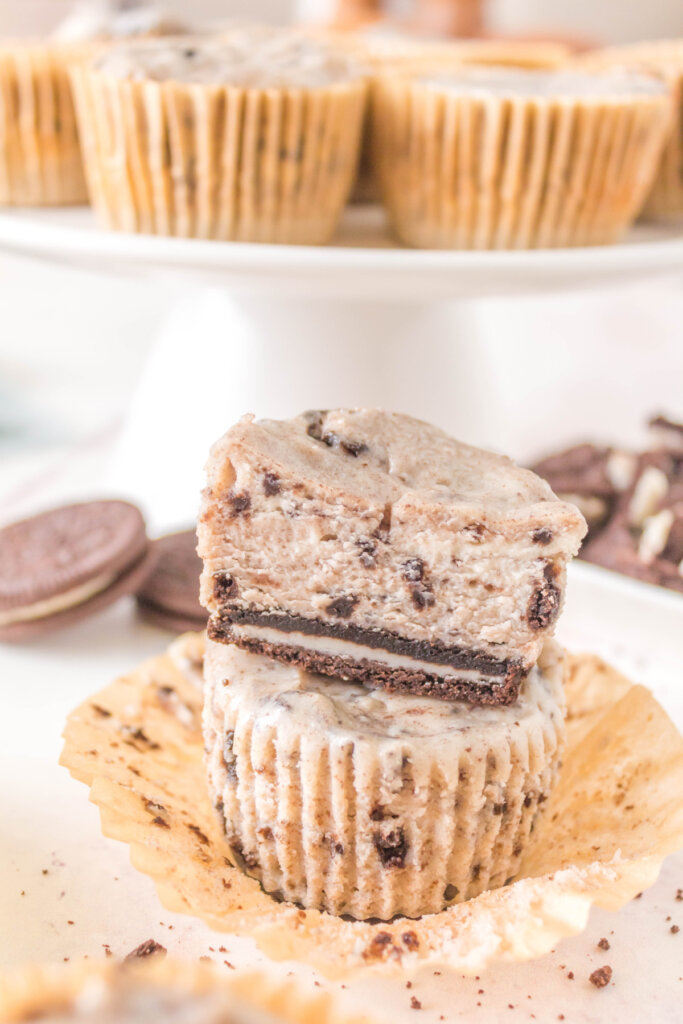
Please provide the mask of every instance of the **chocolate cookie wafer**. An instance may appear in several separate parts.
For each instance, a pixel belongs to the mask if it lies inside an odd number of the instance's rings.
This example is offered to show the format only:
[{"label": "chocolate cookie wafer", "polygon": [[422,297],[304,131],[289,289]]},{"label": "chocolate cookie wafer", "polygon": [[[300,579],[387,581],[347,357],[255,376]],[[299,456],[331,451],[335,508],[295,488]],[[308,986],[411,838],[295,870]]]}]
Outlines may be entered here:
[{"label": "chocolate cookie wafer", "polygon": [[149,544],[142,515],[133,504],[117,500],[101,500],[53,509],[5,527],[0,532],[0,641],[20,641],[75,622],[107,606],[123,595],[134,593],[149,568]]},{"label": "chocolate cookie wafer", "polygon": [[153,565],[137,594],[138,611],[145,620],[176,633],[205,629],[208,616],[199,601],[199,579],[202,569],[202,563],[196,552],[197,539],[195,530],[191,529],[162,537],[153,542]]}]

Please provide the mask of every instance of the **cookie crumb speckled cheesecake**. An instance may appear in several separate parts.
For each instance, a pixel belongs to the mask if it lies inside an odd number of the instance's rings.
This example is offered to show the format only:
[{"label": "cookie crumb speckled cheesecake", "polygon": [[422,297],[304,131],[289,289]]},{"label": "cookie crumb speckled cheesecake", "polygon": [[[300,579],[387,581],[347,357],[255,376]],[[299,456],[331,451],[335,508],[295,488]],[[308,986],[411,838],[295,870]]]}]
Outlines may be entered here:
[{"label": "cookie crumb speckled cheesecake", "polygon": [[553,630],[563,602],[566,562],[576,553],[587,526],[575,506],[559,501],[544,481],[503,457],[459,443],[436,428],[405,415],[358,409],[307,413],[289,421],[256,420],[246,416],[213,447],[208,466],[208,481],[198,527],[199,552],[204,562],[201,599],[210,614],[209,637],[316,672],[394,691],[492,704],[511,704]]},{"label": "cookie crumb speckled cheesecake", "polygon": [[363,686],[317,676],[231,646],[209,641],[205,669],[204,734],[211,794],[237,862],[271,894],[286,901],[360,919],[426,915],[506,883],[515,876],[531,830],[554,785],[564,738],[564,701],[561,660],[555,643],[549,641],[512,707],[488,707],[373,691]]}]

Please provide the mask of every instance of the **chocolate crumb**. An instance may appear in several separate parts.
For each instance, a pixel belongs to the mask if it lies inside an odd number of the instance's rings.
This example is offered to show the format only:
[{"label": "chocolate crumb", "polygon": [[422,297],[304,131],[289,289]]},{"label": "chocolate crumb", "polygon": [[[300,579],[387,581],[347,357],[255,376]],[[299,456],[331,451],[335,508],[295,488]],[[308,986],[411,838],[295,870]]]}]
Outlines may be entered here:
[{"label": "chocolate crumb", "polygon": [[606,951],[610,949],[610,944],[607,938],[602,937],[598,942],[596,947]]},{"label": "chocolate crumb", "polygon": [[326,606],[325,611],[329,614],[339,618],[349,618],[359,600],[358,596],[342,596],[335,598]]},{"label": "chocolate crumb", "polygon": [[237,585],[233,576],[228,571],[218,571],[213,574],[213,593],[216,600],[222,602],[237,595]]},{"label": "chocolate crumb", "polygon": [[598,989],[602,988],[608,985],[612,978],[612,968],[606,965],[593,971],[589,977],[589,981]]},{"label": "chocolate crumb", "polygon": [[408,845],[402,827],[390,830],[386,835],[376,832],[373,836],[373,842],[383,867],[390,867],[403,868],[408,850]]},{"label": "chocolate crumb", "polygon": [[570,980],[574,980],[574,976],[575,978],[573,971],[569,971],[567,974],[567,978]]},{"label": "chocolate crumb", "polygon": [[411,598],[414,606],[419,610],[435,605],[435,597],[430,587],[426,585],[421,586],[413,586],[410,590]]},{"label": "chocolate crumb", "polygon": [[123,962],[139,959],[145,959],[153,956],[157,956],[165,957],[167,952],[166,948],[152,939],[148,939],[126,955]]},{"label": "chocolate crumb", "polygon": [[676,934],[680,931],[680,927],[675,924],[671,926],[670,931],[672,934]]},{"label": "chocolate crumb", "polygon": [[407,989],[411,989],[412,987],[412,981],[407,981],[406,983],[406,987]]},{"label": "chocolate crumb", "polygon": [[410,1005],[412,1009],[418,1010],[422,1009],[422,1005],[421,1001],[414,996],[412,996],[410,1001]]},{"label": "chocolate crumb", "polygon": [[683,901],[683,889],[679,888],[676,893],[675,898],[678,901]]},{"label": "chocolate crumb", "polygon": [[642,898],[643,894],[643,892],[641,892],[637,894],[632,898],[635,900]]},{"label": "chocolate crumb", "polygon": [[266,496],[273,496],[281,492],[281,486],[280,479],[274,472],[265,472],[263,479],[263,489]]},{"label": "chocolate crumb", "polygon": [[551,542],[552,538],[552,532],[547,528],[543,527],[536,530],[532,533],[532,539],[534,542],[545,546]]},{"label": "chocolate crumb", "polygon": [[422,559],[418,557],[413,557],[406,560],[401,566],[402,575],[405,580],[409,582],[421,582],[424,577],[424,563]]},{"label": "chocolate crumb", "polygon": [[412,931],[407,931],[402,934],[402,940],[405,946],[410,950],[417,950],[419,947],[419,940],[416,933]]},{"label": "chocolate crumb", "polygon": [[232,508],[232,518],[235,518],[249,509],[251,505],[251,498],[249,492],[245,492],[235,495],[229,496],[228,500]]}]

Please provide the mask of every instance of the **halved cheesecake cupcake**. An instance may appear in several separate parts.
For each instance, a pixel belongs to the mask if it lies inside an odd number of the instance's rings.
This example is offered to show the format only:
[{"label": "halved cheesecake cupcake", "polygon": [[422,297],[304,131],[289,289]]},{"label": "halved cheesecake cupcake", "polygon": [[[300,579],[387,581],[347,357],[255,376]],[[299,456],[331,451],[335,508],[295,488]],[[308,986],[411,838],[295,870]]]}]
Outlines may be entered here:
[{"label": "halved cheesecake cupcake", "polygon": [[567,562],[577,550],[587,527],[576,507],[558,500],[544,481],[504,457],[459,443],[436,428],[408,416],[369,409],[315,411],[288,421],[242,419],[213,447],[198,530],[200,554],[204,561],[201,600],[210,612],[209,636],[306,669],[388,690],[491,704],[511,704],[553,630],[563,602]]},{"label": "halved cheesecake cupcake", "polygon": [[667,84],[639,72],[604,74],[582,71],[527,71],[491,68],[380,77],[373,91],[373,128],[380,184],[394,232],[406,245],[428,248],[517,249],[606,244],[616,241],[636,217],[651,186],[670,125],[673,104]]},{"label": "halved cheesecake cupcake", "polygon": [[73,71],[79,124],[92,202],[103,225],[119,230],[230,240],[315,244],[327,242],[334,231],[355,174],[366,88],[363,66],[325,42],[292,31],[250,27],[233,30],[220,37],[152,41],[118,47]]},{"label": "halved cheesecake cupcake", "polygon": [[513,879],[530,833],[556,778],[564,735],[564,701],[560,650],[549,641],[512,707],[493,708],[373,691],[361,685],[314,675],[231,646],[209,641],[205,666],[204,734],[211,794],[237,862],[272,895],[301,905],[361,919],[428,915]]}]

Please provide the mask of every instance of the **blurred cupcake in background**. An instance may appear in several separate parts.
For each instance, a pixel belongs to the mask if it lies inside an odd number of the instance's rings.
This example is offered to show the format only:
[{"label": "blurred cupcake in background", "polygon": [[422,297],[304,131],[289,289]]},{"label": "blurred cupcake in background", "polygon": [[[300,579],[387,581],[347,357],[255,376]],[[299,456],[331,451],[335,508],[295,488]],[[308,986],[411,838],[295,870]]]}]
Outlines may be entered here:
[{"label": "blurred cupcake in background", "polygon": [[68,69],[72,62],[80,59],[93,48],[124,37],[171,34],[186,30],[180,23],[168,17],[160,7],[153,5],[132,5],[124,0],[95,0],[76,6],[50,38],[42,40],[0,40],[0,95],[4,98],[0,108],[0,205],[69,205],[87,202],[87,193]]},{"label": "blurred cupcake in background", "polygon": [[407,245],[429,248],[518,249],[608,244],[617,241],[638,213],[651,186],[670,125],[672,102],[667,84],[637,72],[605,74],[574,70],[524,71],[512,68],[464,68],[379,76],[373,91],[372,131],[382,194],[395,235]]},{"label": "blurred cupcake in background", "polygon": [[606,48],[588,54],[581,60],[585,66],[604,68],[634,68],[660,76],[669,84],[674,96],[675,110],[668,139],[661,156],[656,175],[643,210],[643,217],[655,219],[683,219],[683,38]]},{"label": "blurred cupcake in background", "polygon": [[227,240],[313,244],[326,243],[334,232],[355,175],[367,86],[365,69],[357,60],[322,37],[315,38],[293,30],[256,27],[235,28],[219,36],[144,41],[121,45],[73,68],[72,77],[91,200],[102,224],[116,230]]}]

